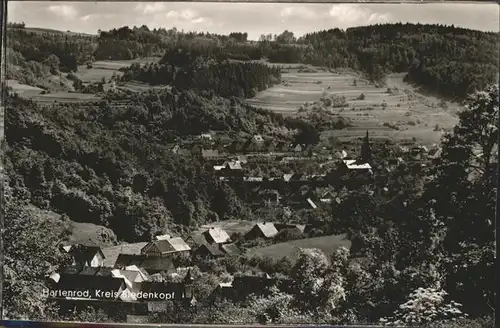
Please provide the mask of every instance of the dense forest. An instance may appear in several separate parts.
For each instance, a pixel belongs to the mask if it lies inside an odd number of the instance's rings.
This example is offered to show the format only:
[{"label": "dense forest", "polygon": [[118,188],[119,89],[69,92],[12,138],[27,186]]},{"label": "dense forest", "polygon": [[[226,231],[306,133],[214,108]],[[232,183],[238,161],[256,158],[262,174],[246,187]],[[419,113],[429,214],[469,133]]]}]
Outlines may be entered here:
[{"label": "dense forest", "polygon": [[[29,190],[32,202],[39,207],[66,214],[77,222],[90,222],[111,227],[120,239],[130,241],[147,240],[173,223],[183,229],[214,220],[233,217],[240,214],[241,208],[229,189],[214,176],[211,168],[199,158],[201,149],[194,149],[191,154],[175,155],[170,152],[171,145],[187,137],[213,130],[239,133],[273,135],[278,141],[281,135],[274,133],[279,129],[286,132],[281,137],[285,140],[298,129],[300,138],[307,137],[313,127],[299,119],[285,119],[280,115],[252,108],[236,98],[230,99],[208,94],[163,89],[142,94],[120,95],[121,105],[117,106],[111,99],[94,104],[57,104],[47,107],[15,96],[9,99],[6,120],[6,134],[9,148],[7,152],[9,159],[6,168],[13,182]],[[124,224],[124,216],[130,217],[131,222]],[[170,218],[178,222],[166,222]]]},{"label": "dense forest", "polygon": [[281,77],[279,68],[260,63],[250,62],[230,62],[226,56],[208,52],[204,53],[198,49],[174,48],[166,52],[160,63],[153,63],[142,66],[136,64],[126,69],[122,80],[136,80],[149,83],[153,85],[159,84],[170,85],[180,90],[188,90],[211,91],[220,96],[231,97],[249,98],[255,96],[257,92],[279,83]]}]

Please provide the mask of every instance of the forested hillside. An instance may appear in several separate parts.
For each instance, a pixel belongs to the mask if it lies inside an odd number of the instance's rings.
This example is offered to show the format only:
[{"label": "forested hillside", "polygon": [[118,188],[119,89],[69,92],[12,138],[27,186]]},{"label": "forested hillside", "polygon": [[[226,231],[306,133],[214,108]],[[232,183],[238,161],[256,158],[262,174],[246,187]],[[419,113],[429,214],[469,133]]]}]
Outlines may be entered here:
[{"label": "forested hillside", "polygon": [[6,120],[6,136],[8,144],[6,171],[17,186],[24,188],[31,194],[31,201],[39,207],[66,214],[75,221],[99,224],[111,227],[120,239],[130,241],[148,240],[155,234],[177,226],[181,231],[214,220],[234,217],[242,214],[242,208],[230,190],[214,176],[211,168],[199,160],[199,153],[175,155],[170,150],[179,137],[187,137],[211,130],[267,134],[281,128],[290,130],[300,127],[300,121],[285,120],[278,115],[256,110],[237,100],[230,100],[213,96],[207,98],[192,91],[179,92],[166,90],[131,96],[119,109],[113,102],[104,101],[99,104],[40,106],[33,102],[14,97],[9,99]]},{"label": "forested hillside", "polygon": [[[408,72],[407,79],[429,91],[456,99],[462,99],[469,93],[483,88],[490,83],[497,83],[498,59],[498,34],[439,25],[403,24],[384,24],[352,28],[346,30],[334,29],[311,33],[297,39],[292,32],[287,31],[275,36],[262,36],[260,42],[250,42],[236,34],[227,36],[205,33],[183,33],[176,30],[155,29],[151,30],[145,26],[132,28],[124,27],[106,32],[102,30],[97,38],[86,36],[28,32],[21,28],[9,29],[10,48],[27,60],[58,66],[63,70],[76,70],[76,63],[81,64],[90,59],[99,60],[129,59],[170,54],[177,49],[182,49],[184,55],[188,52],[196,52],[204,58],[197,65],[211,66],[202,62],[214,57],[244,60],[268,59],[271,63],[302,63],[333,68],[349,68],[363,71],[373,80],[382,80],[385,74],[391,72]],[[170,81],[172,72],[160,65],[158,69],[154,68],[142,79],[152,83],[166,83]],[[209,76],[203,84],[218,80],[212,73],[197,73]],[[226,64],[225,68],[235,74],[231,65]],[[250,78],[242,72],[241,79]],[[57,64],[52,54],[60,59]]]}]

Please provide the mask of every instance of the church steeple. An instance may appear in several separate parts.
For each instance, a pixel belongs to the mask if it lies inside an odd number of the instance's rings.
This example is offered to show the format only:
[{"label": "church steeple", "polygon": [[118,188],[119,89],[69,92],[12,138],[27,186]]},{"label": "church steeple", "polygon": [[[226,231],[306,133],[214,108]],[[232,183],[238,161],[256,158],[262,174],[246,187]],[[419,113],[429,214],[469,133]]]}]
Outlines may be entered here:
[{"label": "church steeple", "polygon": [[359,160],[360,164],[363,163],[369,163],[369,165],[372,161],[372,156],[370,143],[369,139],[369,135],[368,131],[366,131],[366,135],[364,139],[363,143],[361,147],[361,151]]}]

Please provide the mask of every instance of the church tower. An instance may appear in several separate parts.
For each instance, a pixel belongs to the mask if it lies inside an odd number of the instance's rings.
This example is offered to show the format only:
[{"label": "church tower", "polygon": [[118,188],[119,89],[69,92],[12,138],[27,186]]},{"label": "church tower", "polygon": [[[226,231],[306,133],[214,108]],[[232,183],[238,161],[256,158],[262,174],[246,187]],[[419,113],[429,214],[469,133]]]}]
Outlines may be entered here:
[{"label": "church tower", "polygon": [[371,164],[372,162],[372,156],[370,143],[369,139],[369,135],[368,131],[366,131],[366,135],[363,142],[361,149],[360,156],[357,163],[362,164],[366,163]]}]

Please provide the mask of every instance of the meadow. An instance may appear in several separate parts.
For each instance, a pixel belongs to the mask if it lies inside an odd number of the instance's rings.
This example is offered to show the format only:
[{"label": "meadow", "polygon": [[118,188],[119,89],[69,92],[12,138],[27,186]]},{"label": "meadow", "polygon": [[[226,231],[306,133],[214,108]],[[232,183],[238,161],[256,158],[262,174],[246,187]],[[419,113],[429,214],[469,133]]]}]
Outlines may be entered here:
[{"label": "meadow", "polygon": [[337,72],[315,67],[281,65],[283,68],[282,83],[260,92],[253,98],[246,101],[251,105],[271,110],[286,115],[295,115],[303,104],[317,102],[321,97],[331,95],[342,96],[346,98],[348,106],[341,108],[330,109],[339,115],[350,120],[353,126],[341,130],[329,131],[324,132],[324,137],[335,136],[341,141],[348,141],[364,136],[366,130],[370,131],[371,137],[384,139],[389,138],[395,141],[417,139],[420,143],[430,145],[439,142],[444,132],[453,128],[457,121],[457,111],[461,108],[460,104],[421,94],[410,84],[403,82],[404,74],[392,74],[388,76],[384,87],[378,87],[364,79],[354,72],[344,71]]},{"label": "meadow", "polygon": [[280,259],[284,257],[293,258],[296,254],[299,248],[314,248],[319,249],[329,256],[334,252],[341,247],[345,247],[349,249],[351,245],[351,243],[345,235],[332,235],[328,236],[316,237],[297,240],[274,244],[269,246],[252,248],[248,250],[247,254],[251,256],[254,255],[276,259]]}]

